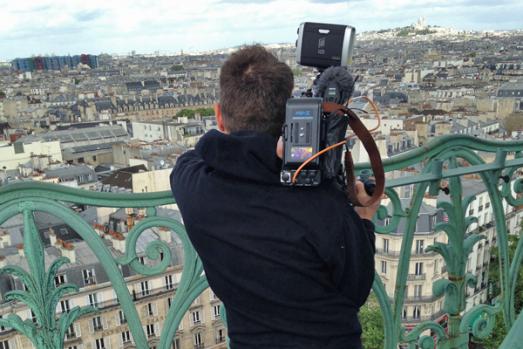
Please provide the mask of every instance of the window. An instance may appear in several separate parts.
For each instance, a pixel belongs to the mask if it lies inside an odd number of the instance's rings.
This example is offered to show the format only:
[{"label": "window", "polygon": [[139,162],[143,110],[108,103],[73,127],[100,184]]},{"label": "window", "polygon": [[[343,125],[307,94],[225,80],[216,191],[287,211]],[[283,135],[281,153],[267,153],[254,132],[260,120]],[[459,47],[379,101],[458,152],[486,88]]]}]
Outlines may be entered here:
[{"label": "window", "polygon": [[70,310],[70,301],[68,300],[64,300],[60,301],[60,308],[62,313],[69,312]]},{"label": "window", "polygon": [[102,330],[103,328],[101,316],[97,316],[92,319],[93,330],[96,331]]},{"label": "window", "polygon": [[147,314],[150,316],[156,315],[154,314],[156,313],[154,304],[150,303],[148,303],[146,308],[147,310]]},{"label": "window", "polygon": [[225,342],[226,338],[225,337],[225,330],[222,328],[218,329],[217,329],[215,333],[215,340],[216,344],[218,344],[224,342]]},{"label": "window", "polygon": [[37,323],[35,322],[37,321],[35,313],[31,310],[30,311],[30,317],[33,323]]},{"label": "window", "polygon": [[421,297],[422,293],[422,285],[415,285],[414,288],[414,297],[419,298]]},{"label": "window", "polygon": [[127,323],[127,322],[124,312],[121,310],[119,310],[119,321],[120,325],[122,325],[126,323]]},{"label": "window", "polygon": [[408,318],[407,317],[407,309],[405,308],[403,308],[402,317],[404,319]]},{"label": "window", "polygon": [[182,348],[180,346],[180,340],[179,338],[175,338],[173,342],[173,344],[171,348],[172,349],[178,349]]},{"label": "window", "polygon": [[200,332],[196,332],[193,337],[194,341],[195,348],[203,348],[203,344],[202,337]]},{"label": "window", "polygon": [[96,283],[95,269],[93,268],[89,269],[83,269],[82,272],[84,283],[84,285],[91,285]]},{"label": "window", "polygon": [[417,262],[415,265],[415,275],[422,275],[423,273],[423,263],[421,262]]},{"label": "window", "polygon": [[104,342],[104,338],[99,338],[95,340],[96,349],[106,349],[105,343]]},{"label": "window", "polygon": [[200,311],[197,310],[192,312],[192,319],[193,325],[200,324],[201,322],[200,315]]},{"label": "window", "polygon": [[388,273],[387,272],[387,265],[386,261],[381,261],[381,272],[384,274]]},{"label": "window", "polygon": [[173,289],[174,286],[173,281],[173,276],[171,275],[166,275],[165,278],[165,286],[167,290]]},{"label": "window", "polygon": [[416,240],[416,254],[422,254],[424,251],[424,240]]},{"label": "window", "polygon": [[122,343],[129,343],[131,341],[130,332],[128,329],[127,331],[125,331],[121,333]]},{"label": "window", "polygon": [[169,297],[168,296],[167,301],[168,308],[170,308],[172,304],[172,299],[173,298]]},{"label": "window", "polygon": [[154,324],[148,324],[146,327],[147,336],[150,337],[154,337],[155,335],[155,328]]},{"label": "window", "polygon": [[65,338],[69,340],[70,339],[76,338],[76,336],[75,329],[73,324],[71,324],[68,328],[65,334]]},{"label": "window", "polygon": [[219,319],[221,314],[220,315],[220,311],[221,305],[217,304],[219,305],[214,305],[213,308],[213,319]]},{"label": "window", "polygon": [[142,296],[145,296],[150,294],[149,285],[148,281],[144,281],[140,283],[141,291]]},{"label": "window", "polygon": [[66,275],[64,274],[59,274],[54,277],[55,285],[57,288],[58,286],[63,284],[66,283]]},{"label": "window", "polygon": [[95,293],[88,295],[88,301],[89,305],[94,306],[92,307],[97,307],[98,303],[97,296]]},{"label": "window", "polygon": [[389,239],[383,239],[383,252],[388,253],[389,251]]},{"label": "window", "polygon": [[413,311],[413,319],[420,319],[420,307],[418,306],[414,306]]}]

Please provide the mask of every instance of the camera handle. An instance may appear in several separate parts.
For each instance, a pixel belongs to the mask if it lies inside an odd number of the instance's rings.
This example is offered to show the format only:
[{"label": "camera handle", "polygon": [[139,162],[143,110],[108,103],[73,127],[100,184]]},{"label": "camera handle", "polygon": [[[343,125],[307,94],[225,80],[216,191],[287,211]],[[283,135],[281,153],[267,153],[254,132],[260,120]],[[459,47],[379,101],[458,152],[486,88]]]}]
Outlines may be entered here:
[{"label": "camera handle", "polygon": [[349,125],[355,134],[362,143],[369,156],[371,166],[375,180],[375,188],[369,200],[362,204],[357,198],[355,190],[355,185],[356,179],[354,173],[354,164],[350,150],[345,153],[345,168],[347,183],[347,195],[350,201],[356,206],[369,206],[381,199],[384,192],[385,184],[385,178],[383,166],[378,148],[371,134],[358,117],[352,110],[336,103],[328,102],[323,102],[323,108],[324,112],[331,113],[340,113],[347,116]]}]

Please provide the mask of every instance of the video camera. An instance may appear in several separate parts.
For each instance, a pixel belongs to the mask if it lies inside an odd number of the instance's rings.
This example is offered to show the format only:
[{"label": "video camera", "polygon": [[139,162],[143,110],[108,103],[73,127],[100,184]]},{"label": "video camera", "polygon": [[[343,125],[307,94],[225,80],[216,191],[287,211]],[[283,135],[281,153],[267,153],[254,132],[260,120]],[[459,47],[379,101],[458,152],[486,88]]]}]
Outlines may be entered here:
[{"label": "video camera", "polygon": [[[343,25],[312,23],[303,23],[299,26],[296,55],[298,64],[317,68],[320,73],[315,79],[311,92],[304,95],[308,97],[292,98],[287,101],[285,122],[282,132],[284,143],[283,165],[280,174],[280,181],[283,185],[296,186],[316,186],[326,179],[337,178],[339,183],[346,188],[349,198],[354,203],[359,204],[354,193],[354,176],[352,172],[352,157],[345,157],[345,174],[341,165],[342,149],[339,145],[345,141],[347,126],[351,127],[369,153],[373,170],[380,176],[380,197],[383,190],[384,180],[383,169],[376,145],[370,134],[355,114],[344,106],[354,91],[355,80],[346,69],[350,62],[355,39],[355,28]],[[369,182],[365,186],[367,193],[373,196],[372,201],[376,201],[378,197],[372,194],[373,184]],[[321,157],[314,155],[325,150]]]},{"label": "video camera", "polygon": [[[284,150],[283,165],[280,177],[281,182],[285,185],[312,186],[319,185],[326,176],[330,178],[339,172],[340,161],[323,161],[334,154],[327,154],[322,158],[316,158],[303,169],[294,182],[293,176],[300,165],[326,146],[328,119],[323,110],[322,103],[326,101],[342,104],[352,95],[354,84],[353,79],[345,69],[350,61],[355,39],[355,28],[349,26],[329,24],[311,23],[303,23],[299,26],[296,54],[298,64],[317,68],[320,72],[313,85],[313,98],[292,98],[287,101],[285,124],[283,128]],[[337,125],[341,128],[338,136],[344,139],[347,123],[338,121]],[[337,149],[336,158],[341,160],[341,149]],[[339,168],[325,168],[325,165],[334,165]]]}]

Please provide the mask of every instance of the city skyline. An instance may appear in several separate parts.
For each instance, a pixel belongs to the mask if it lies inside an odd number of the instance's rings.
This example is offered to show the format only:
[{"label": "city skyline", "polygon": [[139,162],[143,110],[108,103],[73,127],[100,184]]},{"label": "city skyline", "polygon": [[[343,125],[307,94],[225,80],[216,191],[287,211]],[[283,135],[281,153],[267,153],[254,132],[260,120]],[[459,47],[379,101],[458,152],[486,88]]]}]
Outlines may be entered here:
[{"label": "city skyline", "polygon": [[146,1],[114,2],[93,1],[86,3],[75,1],[45,1],[32,5],[0,1],[3,10],[0,14],[0,61],[36,55],[61,55],[85,53],[125,54],[134,51],[144,54],[158,52],[162,54],[213,50],[257,42],[266,44],[293,42],[296,38],[296,29],[302,21],[312,21],[349,24],[356,27],[358,32],[407,26],[413,23],[420,17],[425,17],[428,24],[465,30],[512,30],[521,29],[519,15],[523,10],[523,4],[514,0],[502,0],[495,4],[485,1],[460,0],[456,1],[424,1],[400,0],[392,4],[382,0],[365,1],[313,0],[299,2],[287,0],[260,0],[245,2],[237,0],[194,0],[190,6],[160,0],[152,5]]}]

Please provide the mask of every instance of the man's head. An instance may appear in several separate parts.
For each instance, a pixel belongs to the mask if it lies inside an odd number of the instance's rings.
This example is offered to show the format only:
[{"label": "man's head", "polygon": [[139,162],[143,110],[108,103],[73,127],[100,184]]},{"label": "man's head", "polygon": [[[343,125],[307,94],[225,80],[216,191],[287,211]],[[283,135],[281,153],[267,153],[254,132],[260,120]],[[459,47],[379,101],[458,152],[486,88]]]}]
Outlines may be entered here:
[{"label": "man's head", "polygon": [[294,82],[292,72],[287,65],[279,61],[263,47],[259,45],[247,46],[232,54],[222,67],[220,77],[220,106],[217,110],[218,126],[227,132],[232,132],[248,130],[268,133],[276,137],[281,134],[281,128],[285,119],[285,107],[287,99],[291,96]]}]

